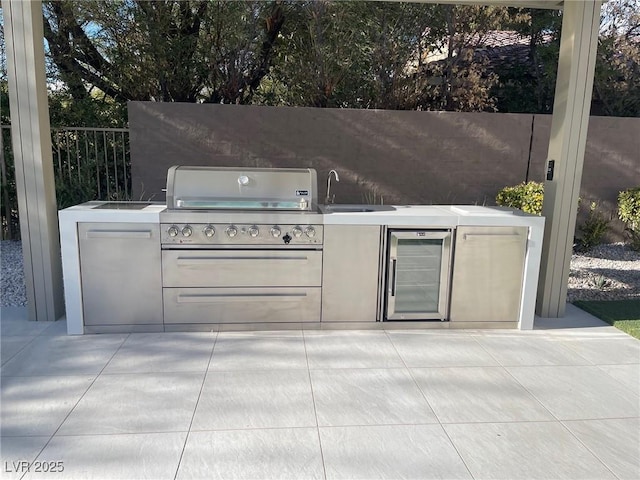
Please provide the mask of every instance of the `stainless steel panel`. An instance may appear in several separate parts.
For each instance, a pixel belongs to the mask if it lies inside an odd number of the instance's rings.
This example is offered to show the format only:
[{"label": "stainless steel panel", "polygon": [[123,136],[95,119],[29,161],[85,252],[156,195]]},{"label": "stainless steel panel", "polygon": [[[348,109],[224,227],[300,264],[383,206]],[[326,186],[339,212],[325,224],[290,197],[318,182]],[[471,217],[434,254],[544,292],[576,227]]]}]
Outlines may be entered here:
[{"label": "stainless steel panel", "polygon": [[78,229],[84,324],[91,326],[153,324],[162,324],[162,290],[160,260],[160,229],[158,224],[113,223],[78,223]]},{"label": "stainless steel panel", "polygon": [[213,212],[193,210],[170,210],[168,209],[159,213],[161,223],[165,224],[196,223],[213,223],[222,224],[226,223],[228,225],[238,223],[247,225],[258,224],[283,225],[313,225],[322,224],[322,215],[317,211],[262,211],[256,212],[237,210],[222,210]]},{"label": "stainless steel panel", "polygon": [[278,323],[287,322],[318,322],[320,318],[321,296],[321,287],[305,288],[274,288],[167,288],[163,289],[165,324],[186,323],[190,324],[205,323],[245,323],[268,322]]},{"label": "stainless steel panel", "polygon": [[387,273],[386,319],[393,320],[446,319],[448,303],[451,231],[428,231],[424,230],[404,231],[389,230],[389,253]]},{"label": "stainless steel panel", "polygon": [[380,226],[326,225],[323,261],[323,273],[322,322],[362,321],[375,322],[377,309],[380,236]]},{"label": "stainless steel panel", "polygon": [[[323,225],[311,225],[303,223],[297,224],[273,224],[247,223],[186,223],[182,221],[175,223],[161,223],[161,241],[163,248],[212,246],[241,247],[251,246],[256,247],[270,247],[275,246],[285,248],[297,248],[301,246],[308,248],[321,248],[323,241]],[[171,237],[167,231],[174,226],[180,231],[187,225],[191,228],[192,234],[187,237],[181,234]],[[227,236],[226,229],[232,225],[236,228],[236,235],[232,237]],[[215,233],[209,238],[204,231],[206,227],[213,227]],[[293,232],[297,226],[303,233],[298,238]],[[280,232],[275,238],[271,232],[271,228],[277,228]],[[253,227],[257,227],[258,232],[256,236],[252,236],[250,232]],[[312,229],[312,236],[306,234],[307,229]],[[289,243],[285,243],[284,239],[287,234]],[[204,219],[201,213],[200,222]]]},{"label": "stainless steel panel", "polygon": [[307,286],[320,286],[322,271],[322,252],[313,250],[194,250],[162,250],[163,287],[216,287]]},{"label": "stainless steel panel", "polygon": [[527,227],[464,227],[457,228],[454,255],[454,263],[452,279],[451,312],[450,318],[451,322],[517,322],[519,317],[528,231]]}]

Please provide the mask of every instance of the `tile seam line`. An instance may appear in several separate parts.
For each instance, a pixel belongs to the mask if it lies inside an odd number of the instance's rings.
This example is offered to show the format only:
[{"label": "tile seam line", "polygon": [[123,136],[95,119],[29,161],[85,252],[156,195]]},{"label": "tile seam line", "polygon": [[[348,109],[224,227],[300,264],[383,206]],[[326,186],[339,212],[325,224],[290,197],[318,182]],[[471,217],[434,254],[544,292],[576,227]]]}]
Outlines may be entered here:
[{"label": "tile seam line", "polygon": [[[122,347],[128,338],[129,338],[130,334],[126,334],[116,349],[102,368],[99,373],[95,375],[95,377],[80,396],[71,409],[55,430],[35,457],[34,462],[39,458],[47,447],[51,442],[58,432],[62,426],[64,424],[87,393],[95,383],[101,374],[113,358]],[[22,480],[28,472],[25,472],[23,476],[20,477]]]},{"label": "tile seam line", "polygon": [[64,374],[50,374],[44,375],[46,374],[28,375],[6,375],[2,374],[0,378],[41,378],[64,377],[62,378],[77,377],[98,376],[100,373],[92,372],[85,372],[87,373]]},{"label": "tile seam line", "polygon": [[[24,349],[28,346],[40,336],[41,335],[23,335],[32,337],[29,341],[20,348],[0,365],[0,369],[13,359],[16,356]],[[0,336],[5,338],[8,337],[12,337],[10,336]],[[23,336],[21,335],[15,335],[13,337]]]},{"label": "tile seam line", "polygon": [[[582,419],[566,419],[560,418],[553,413],[547,406],[543,404],[541,400],[515,377],[509,368],[530,368],[528,367],[510,367],[505,369],[509,375],[513,377],[515,381],[519,384],[544,408],[549,412],[549,414],[559,422],[568,421],[574,421],[605,420],[618,418],[622,419],[627,418],[640,418],[640,411],[638,416],[620,417],[605,417]],[[536,368],[583,368],[587,367],[592,368],[597,368],[597,365],[577,366],[561,366],[549,365],[551,366],[537,367],[533,367]],[[633,396],[638,397],[638,395],[633,392],[631,392]],[[626,388],[624,390],[628,392],[631,390]],[[614,380],[610,375],[607,375]],[[618,380],[617,383],[621,383]],[[607,373],[603,371],[602,373]]]},{"label": "tile seam line", "polygon": [[211,349],[208,362],[203,374],[202,380],[196,400],[191,418],[188,427],[183,445],[178,460],[173,478],[176,480],[178,476],[191,431],[191,430],[205,383],[207,378],[209,367],[211,363],[219,336],[219,331],[217,331]]},{"label": "tile seam line", "polygon": [[137,376],[155,375],[170,374],[175,375],[177,374],[194,375],[206,373],[206,370],[186,370],[182,371],[168,370],[145,370],[147,371],[131,372],[104,372],[100,375],[104,377],[121,376]]},{"label": "tile seam line", "polygon": [[102,437],[119,436],[151,435],[160,434],[187,433],[187,430],[160,430],[156,431],[143,431],[129,432],[97,433],[85,433],[57,434],[55,438],[70,437],[87,437],[98,436]]},{"label": "tile seam line", "polygon": [[[595,364],[580,354],[575,350],[565,345],[563,340],[558,341],[554,341],[550,338],[544,336],[532,335],[531,338],[536,339],[541,339],[550,341],[556,344],[570,353],[576,355],[587,363],[578,365],[570,364],[565,365],[563,364],[521,365],[521,364],[512,365],[506,364],[509,362],[501,362],[498,358],[494,357],[480,341],[481,338],[487,339],[487,336],[481,335],[473,337],[483,348],[488,354],[498,362],[498,364],[504,367],[523,366],[539,367],[544,366],[591,366]],[[528,336],[518,335],[514,338],[521,338],[527,340]],[[507,337],[499,337],[502,338],[509,338]]]},{"label": "tile seam line", "polygon": [[[449,443],[464,466],[470,478],[474,479],[476,478],[460,451],[449,435],[437,412],[435,411],[426,395],[418,383],[411,370],[407,365],[402,356],[396,347],[395,343],[393,343],[393,339],[388,333],[387,335],[391,344],[405,366],[409,375],[418,389],[418,390],[433,413],[433,414],[438,422],[437,424],[446,437]],[[465,332],[464,337],[469,338],[473,338],[472,336]],[[445,366],[440,368],[446,368]]]},{"label": "tile seam line", "polygon": [[217,432],[239,432],[263,430],[272,430],[276,431],[287,430],[298,430],[313,429],[317,427],[312,424],[308,425],[286,426],[253,427],[241,428],[232,428],[210,429],[193,429],[189,432],[198,433],[204,433],[208,432],[212,433]]},{"label": "tile seam line", "polygon": [[[418,390],[436,419],[438,424],[442,424],[441,420],[437,413],[431,404],[420,386],[414,376],[411,370],[412,367],[408,367],[404,359],[398,350],[391,337],[388,333],[387,337],[393,348],[396,353],[402,362],[404,366],[404,370],[408,373],[415,386]],[[440,368],[445,368],[444,366]]]},{"label": "tile seam line", "polygon": [[[567,348],[579,356],[590,362],[594,367],[600,364],[593,362],[582,355],[578,350],[573,344],[577,341],[581,342],[598,341],[606,340],[607,341],[620,341],[623,337],[615,338],[608,338],[592,337],[587,338],[575,338],[571,339],[567,338],[563,340],[561,338],[561,343]],[[613,363],[614,366],[617,363]]]},{"label": "tile seam line", "polygon": [[[8,360],[0,367],[1,377],[33,377],[40,376],[44,377],[61,376],[100,375],[111,361],[116,353],[120,350],[130,334],[115,334],[113,340],[119,337],[123,337],[115,352],[109,358],[104,366],[97,372],[93,371],[89,372],[68,374],[60,374],[57,372],[49,373],[45,373],[8,375],[1,371],[10,367],[11,362],[15,361],[16,357],[23,353],[26,348],[36,342],[41,341],[44,343],[49,344],[58,340],[73,342],[77,340],[80,345],[83,340],[85,344],[90,344],[91,340],[89,339],[86,340],[80,336],[70,336],[66,335],[38,335]],[[109,345],[106,341],[107,345],[100,345],[100,347],[108,347]]]},{"label": "tile seam line", "polygon": [[306,331],[302,330],[302,334],[303,346],[305,354],[306,367],[307,375],[309,381],[310,389],[314,411],[314,414],[316,426],[316,435],[317,435],[320,452],[320,458],[322,463],[323,475],[323,479],[327,480],[327,471],[324,456],[324,452],[323,450],[319,424],[315,397],[311,375],[311,369],[309,365],[309,361],[306,342],[306,337],[305,332]]},{"label": "tile seam line", "polygon": [[604,461],[591,449],[583,442],[578,437],[565,423],[565,421],[560,420],[559,422],[568,434],[573,438],[588,452],[599,462],[602,464],[605,469],[611,473],[614,478],[619,479],[621,478],[614,473]]},{"label": "tile seam line", "polygon": [[639,403],[640,401],[640,377],[638,380],[638,385],[639,389],[638,394],[633,390],[631,386],[615,377],[605,370],[599,367],[621,366],[634,365],[638,364],[606,364],[604,365],[596,365],[600,370],[611,378],[619,384],[626,390],[636,397],[639,397]]},{"label": "tile seam line", "polygon": [[[518,379],[509,369],[514,367],[507,367],[503,367],[508,376],[512,378],[514,382],[519,385],[526,392],[546,411],[548,412],[550,416],[558,422],[561,420],[552,412],[550,408],[545,405],[540,399],[521,382]],[[536,368],[557,367],[551,364],[551,366],[537,367],[515,367],[516,368]]]},{"label": "tile seam line", "polygon": [[473,340],[492,360],[496,362],[496,365],[502,367],[500,368],[506,369],[502,362],[497,358],[480,342],[478,338],[483,338],[478,336],[469,335],[469,337],[473,339]]},{"label": "tile seam line", "polygon": [[[412,368],[422,368],[420,367],[408,367],[404,359],[393,342],[392,336],[387,333],[390,342],[394,349],[404,364],[409,375],[418,389],[418,390],[429,406],[435,417],[438,422],[437,424],[445,435],[449,441],[449,443],[456,453],[472,479],[476,478],[464,457],[445,428],[446,423],[442,423],[442,421],[435,410],[431,405],[426,395],[418,383],[412,372]],[[496,364],[488,367],[486,366],[474,366],[470,368],[501,368],[502,370],[506,370],[495,357],[494,358],[474,336],[465,332],[464,338],[471,338],[483,349]],[[435,367],[438,368],[457,368],[455,367],[445,366]]]}]

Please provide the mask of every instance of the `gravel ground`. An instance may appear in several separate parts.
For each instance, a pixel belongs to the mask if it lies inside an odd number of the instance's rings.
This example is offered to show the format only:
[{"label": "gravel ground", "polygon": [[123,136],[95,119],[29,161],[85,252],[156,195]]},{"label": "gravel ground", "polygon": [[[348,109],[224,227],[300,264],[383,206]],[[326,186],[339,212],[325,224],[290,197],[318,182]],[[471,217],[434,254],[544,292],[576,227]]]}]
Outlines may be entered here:
[{"label": "gravel ground", "polygon": [[21,242],[17,241],[3,240],[0,244],[0,258],[1,264],[0,287],[0,306],[26,306],[26,299],[23,266]]},{"label": "gravel ground", "polygon": [[596,246],[588,252],[572,256],[571,267],[568,285],[568,299],[571,303],[576,300],[611,300],[640,299],[640,252],[633,251],[627,245],[620,243]]},{"label": "gravel ground", "polygon": [[[601,245],[585,253],[575,254],[572,257],[568,288],[568,300],[572,302],[576,300],[605,300],[640,299],[640,252],[635,252],[626,245],[620,243],[616,244]],[[1,241],[0,246],[1,270],[1,289],[0,306],[22,306],[26,305],[21,243],[17,241]]]}]

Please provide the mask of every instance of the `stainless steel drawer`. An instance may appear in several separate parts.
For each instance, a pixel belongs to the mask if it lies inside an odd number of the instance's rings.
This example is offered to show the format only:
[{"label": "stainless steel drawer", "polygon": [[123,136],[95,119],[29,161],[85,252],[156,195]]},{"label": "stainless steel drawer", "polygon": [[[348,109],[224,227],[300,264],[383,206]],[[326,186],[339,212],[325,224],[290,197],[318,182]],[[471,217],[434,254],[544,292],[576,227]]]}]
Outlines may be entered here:
[{"label": "stainless steel drawer", "polygon": [[269,251],[239,250],[210,250],[206,251],[190,250],[163,250],[162,255],[163,287],[243,287],[280,286],[284,287],[321,286],[322,252],[314,250]]},{"label": "stainless steel drawer", "polygon": [[164,306],[164,324],[187,323],[247,323],[270,322],[278,323],[289,322],[320,322],[321,291],[320,287],[302,288],[275,288],[163,288]]}]

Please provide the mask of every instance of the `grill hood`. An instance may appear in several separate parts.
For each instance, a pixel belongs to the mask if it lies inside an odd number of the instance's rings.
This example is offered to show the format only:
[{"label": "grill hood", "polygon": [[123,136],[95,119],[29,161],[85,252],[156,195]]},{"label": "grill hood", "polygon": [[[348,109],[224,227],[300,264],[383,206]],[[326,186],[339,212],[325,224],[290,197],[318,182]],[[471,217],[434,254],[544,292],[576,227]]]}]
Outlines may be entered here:
[{"label": "grill hood", "polygon": [[259,210],[282,211],[314,211],[317,207],[317,175],[315,169],[283,168],[252,168],[181,166],[173,166],[168,170],[166,199],[168,210]]}]

